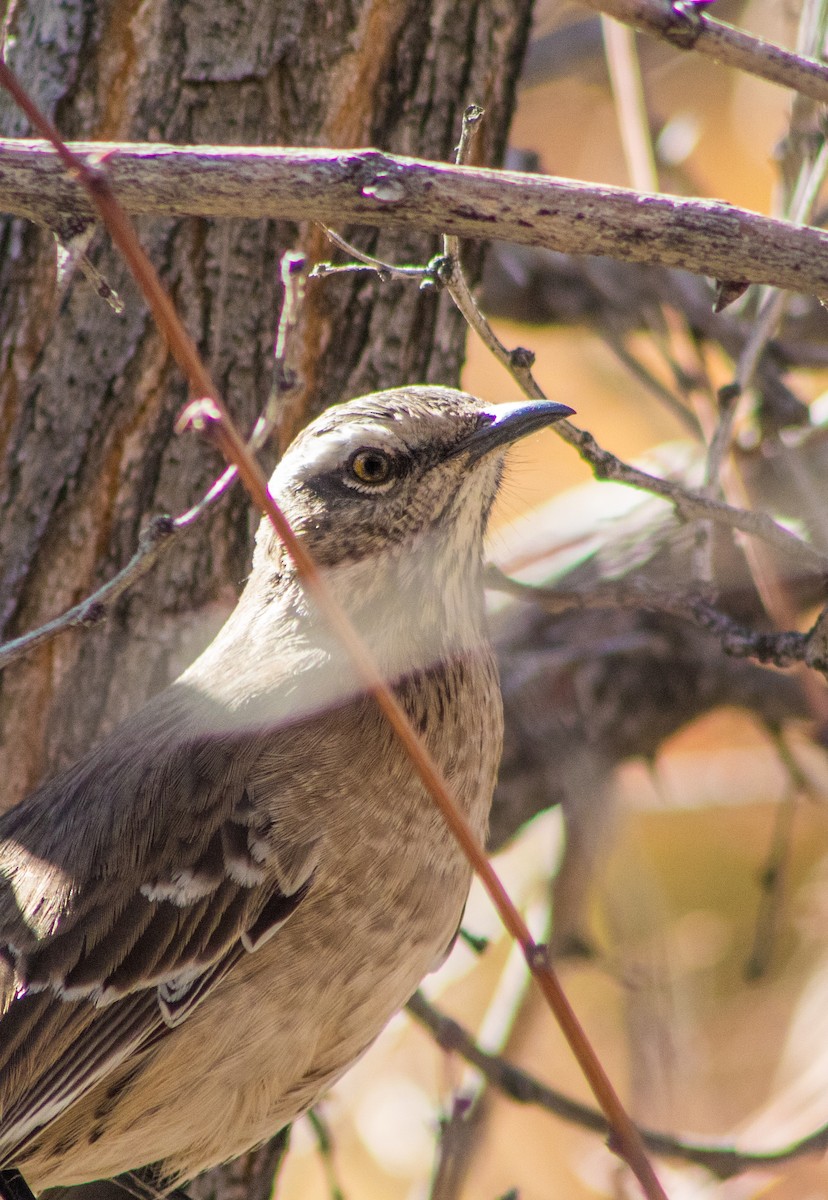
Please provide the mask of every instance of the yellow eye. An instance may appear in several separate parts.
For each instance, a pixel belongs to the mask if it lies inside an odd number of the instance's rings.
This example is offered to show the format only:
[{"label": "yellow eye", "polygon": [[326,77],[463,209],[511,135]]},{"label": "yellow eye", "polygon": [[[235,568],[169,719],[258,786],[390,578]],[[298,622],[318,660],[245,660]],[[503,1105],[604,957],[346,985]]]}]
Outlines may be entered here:
[{"label": "yellow eye", "polygon": [[350,460],[349,469],[353,477],[362,485],[375,486],[385,483],[391,478],[393,471],[393,461],[389,455],[377,449],[365,449],[356,452]]}]

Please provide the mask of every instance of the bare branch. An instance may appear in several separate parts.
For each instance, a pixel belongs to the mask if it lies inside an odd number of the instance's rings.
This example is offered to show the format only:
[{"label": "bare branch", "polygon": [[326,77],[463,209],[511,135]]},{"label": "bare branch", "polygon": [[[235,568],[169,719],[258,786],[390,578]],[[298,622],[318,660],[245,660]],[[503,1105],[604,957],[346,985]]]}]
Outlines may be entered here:
[{"label": "bare branch", "polygon": [[[454,1097],[450,1114],[441,1118],[436,1162],[427,1200],[456,1200],[460,1194],[468,1166],[471,1147],[470,1142],[474,1134],[479,1131],[482,1109],[474,1104],[464,1095]],[[413,1001],[417,1000],[416,994]]]},{"label": "bare branch", "polygon": [[327,1182],[329,1200],[345,1200],[344,1191],[339,1181],[339,1177],[334,1159],[334,1142],[328,1123],[317,1107],[308,1110],[307,1119],[315,1135],[317,1146],[317,1151]]},{"label": "bare branch", "polygon": [[659,190],[658,172],[653,148],[643,84],[633,29],[603,14],[601,20],[604,49],[618,125],[627,167],[628,179],[632,186],[644,192],[654,192]]},{"label": "bare branch", "polygon": [[34,630],[0,646],[0,671],[13,662],[68,629],[88,627],[97,623],[104,617],[107,607],[150,570],[161,554],[174,540],[174,534],[184,528],[171,518],[159,516],[142,532],[137,549],[125,567],[99,589],[64,613]]},{"label": "bare branch", "polygon": [[698,440],[701,436],[701,428],[699,420],[680,398],[660,381],[629,346],[622,335],[618,334],[608,326],[602,324],[597,331],[604,342],[630,373],[652,393],[676,419],[690,436]]},{"label": "bare branch", "polygon": [[[814,571],[828,572],[828,555],[799,538],[764,513],[737,508],[715,498],[704,496],[674,481],[658,478],[622,461],[599,445],[594,436],[566,420],[556,423],[555,430],[591,467],[596,478],[630,485],[659,495],[671,502],[682,519],[709,519],[759,538],[796,557]],[[439,275],[468,323],[494,355],[510,373],[527,396],[534,399],[546,399],[545,393],[533,376],[534,353],[522,347],[508,350],[497,336],[476,302],[464,274],[459,255],[459,240],[448,234],[444,238],[446,257]]]},{"label": "bare branch", "polygon": [[350,256],[354,261],[344,264],[334,264],[327,262],[317,263],[310,274],[314,278],[323,278],[331,274],[361,271],[374,271],[383,283],[393,277],[418,280],[422,281],[429,278],[432,273],[428,266],[398,266],[365,253],[353,245],[328,226],[322,225],[323,232],[333,244]]},{"label": "bare branch", "polygon": [[725,66],[734,67],[785,87],[790,88],[821,103],[828,103],[828,66],[814,59],[802,56],[715,19],[691,5],[672,4],[665,0],[580,0],[588,7],[631,25],[642,32],[656,36],[683,50],[693,49]]},{"label": "bare branch", "polygon": [[298,381],[288,369],[287,360],[291,339],[299,321],[306,281],[306,261],[303,255],[289,250],[282,257],[280,263],[280,277],[283,288],[282,300],[274,345],[274,357],[271,387],[264,411],[257,421],[249,440],[251,450],[257,450],[265,445],[274,429],[278,429],[279,452],[283,453],[295,430],[287,428],[283,403],[284,395],[295,387]]},{"label": "bare branch", "polygon": [[[427,1001],[420,991],[408,1002],[407,1011],[428,1030],[442,1049],[456,1053],[479,1070],[489,1083],[516,1102],[539,1107],[564,1120],[594,1132],[609,1135],[608,1123],[596,1109],[576,1101],[549,1087],[526,1072],[478,1046],[471,1035],[456,1021],[442,1013]],[[727,1145],[694,1143],[652,1130],[640,1130],[642,1141],[654,1153],[704,1167],[720,1179],[731,1178],[751,1169],[778,1165],[809,1153],[820,1153],[828,1147],[828,1127],[823,1127],[806,1137],[779,1150],[764,1152],[742,1151]]]},{"label": "bare branch", "polygon": [[[796,557],[810,569],[819,572],[828,572],[828,555],[798,537],[764,513],[742,509],[684,487],[676,481],[661,479],[624,462],[598,444],[594,436],[568,421],[560,421],[554,430],[588,462],[597,478],[627,484],[659,495],[671,502],[682,519],[708,519],[759,538]],[[534,354],[524,348],[507,349],[497,336],[475,300],[462,269],[459,238],[447,232],[444,236],[445,260],[425,268],[405,268],[407,274],[420,279],[431,270],[445,285],[470,326],[515,379],[527,396],[538,399],[547,398],[532,374]],[[464,115],[463,131],[457,151],[458,157],[467,153],[474,130],[482,115],[482,109],[471,104]],[[337,242],[370,268],[382,272],[395,270],[388,264],[375,260],[367,262],[364,255],[337,237]]]},{"label": "bare branch", "polygon": [[[132,214],[269,217],[382,227],[412,227],[440,234],[518,242],[576,254],[610,255],[620,260],[680,267],[719,279],[762,283],[828,296],[828,232],[763,216],[722,202],[657,195],[546,176],[430,162],[366,150],[181,147],[145,144],[73,143],[73,153],[105,158],[109,179],[124,207]],[[68,212],[81,217],[91,215],[91,203],[64,170],[55,152],[40,141],[0,139],[0,209],[58,228]]]},{"label": "bare branch", "polygon": [[780,668],[786,668],[806,660],[809,635],[797,631],[775,632],[753,632],[713,606],[706,597],[679,593],[656,587],[649,581],[638,584],[633,580],[606,581],[585,591],[574,591],[528,584],[512,579],[490,564],[486,572],[486,586],[535,604],[555,616],[574,611],[610,609],[636,609],[664,613],[684,619],[716,637],[727,654],[739,658],[749,657]]},{"label": "bare branch", "polygon": [[790,884],[791,855],[793,848],[793,830],[801,796],[806,795],[813,800],[821,799],[801,768],[782,730],[765,723],[765,728],[775,748],[780,762],[787,777],[787,786],[776,807],[769,850],[759,873],[760,895],[752,945],[744,970],[744,976],[747,981],[754,982],[766,974],[779,934],[780,916]]},{"label": "bare branch", "polygon": [[674,481],[656,477],[624,462],[600,446],[592,435],[563,420],[556,425],[555,431],[577,451],[591,466],[596,478],[627,484],[656,494],[669,501],[683,519],[709,519],[760,539],[790,554],[811,570],[824,573],[828,568],[828,555],[801,539],[763,512],[741,509],[714,498],[704,496]]}]

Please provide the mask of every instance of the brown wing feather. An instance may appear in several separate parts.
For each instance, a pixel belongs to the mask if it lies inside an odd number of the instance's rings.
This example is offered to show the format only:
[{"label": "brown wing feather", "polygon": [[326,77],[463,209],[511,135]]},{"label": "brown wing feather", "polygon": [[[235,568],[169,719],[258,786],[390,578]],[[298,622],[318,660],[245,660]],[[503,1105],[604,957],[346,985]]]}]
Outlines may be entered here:
[{"label": "brown wing feather", "polygon": [[200,735],[192,712],[175,686],[65,775],[43,787],[0,821],[0,1161],[7,1161],[47,1123],[130,1056],[171,1031],[205,997],[241,953],[255,950],[294,910],[309,888],[315,860],[309,847],[306,868],[289,890],[280,886],[279,852],[270,816],[260,812],[246,784],[260,751],[256,738],[234,739]]}]

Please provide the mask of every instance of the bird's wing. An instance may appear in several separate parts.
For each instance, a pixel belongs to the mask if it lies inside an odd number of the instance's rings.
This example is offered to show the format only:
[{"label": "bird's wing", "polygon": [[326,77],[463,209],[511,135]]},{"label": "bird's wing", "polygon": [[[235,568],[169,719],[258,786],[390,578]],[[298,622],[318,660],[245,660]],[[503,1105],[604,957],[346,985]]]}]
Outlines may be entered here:
[{"label": "bird's wing", "polygon": [[203,737],[191,729],[178,704],[162,699],[81,763],[0,819],[0,1145],[10,1145],[51,1119],[148,1041],[183,1020],[241,954],[254,951],[288,919],[310,889],[319,849],[315,842],[287,844],[247,784],[260,750],[255,738]]}]

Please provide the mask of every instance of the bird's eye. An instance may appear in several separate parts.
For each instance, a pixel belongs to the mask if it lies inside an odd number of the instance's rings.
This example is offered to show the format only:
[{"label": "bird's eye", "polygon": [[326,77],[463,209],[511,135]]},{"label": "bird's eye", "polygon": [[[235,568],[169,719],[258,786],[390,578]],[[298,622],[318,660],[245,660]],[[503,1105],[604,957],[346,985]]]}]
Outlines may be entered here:
[{"label": "bird's eye", "polygon": [[376,486],[386,483],[392,477],[394,466],[393,461],[390,455],[378,449],[364,449],[356,452],[349,461],[348,469],[352,477],[361,485]]}]

